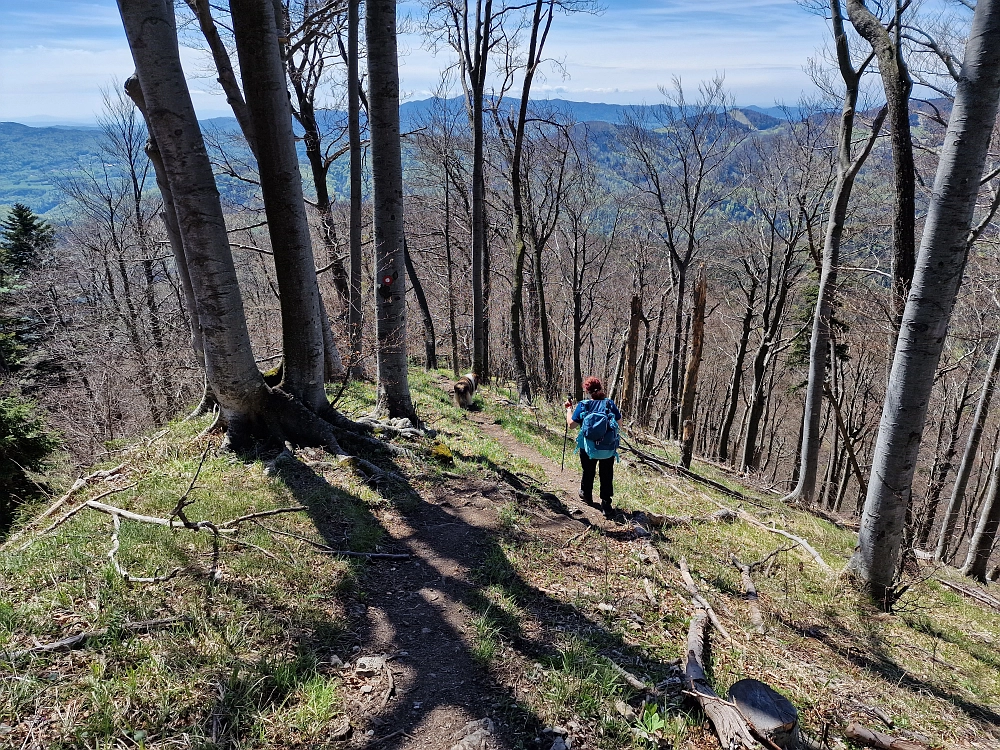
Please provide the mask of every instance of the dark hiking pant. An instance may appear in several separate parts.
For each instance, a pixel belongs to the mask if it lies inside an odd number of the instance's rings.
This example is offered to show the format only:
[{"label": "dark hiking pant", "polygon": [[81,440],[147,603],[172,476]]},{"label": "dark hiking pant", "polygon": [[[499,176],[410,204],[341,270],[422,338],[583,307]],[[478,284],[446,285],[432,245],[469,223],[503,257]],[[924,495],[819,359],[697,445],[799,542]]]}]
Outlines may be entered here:
[{"label": "dark hiking pant", "polygon": [[585,450],[581,449],[579,453],[582,469],[581,493],[585,502],[593,503],[593,490],[595,478],[599,468],[600,482],[600,495],[602,507],[606,510],[610,510],[614,492],[613,485],[613,480],[615,457],[603,459],[590,459]]}]

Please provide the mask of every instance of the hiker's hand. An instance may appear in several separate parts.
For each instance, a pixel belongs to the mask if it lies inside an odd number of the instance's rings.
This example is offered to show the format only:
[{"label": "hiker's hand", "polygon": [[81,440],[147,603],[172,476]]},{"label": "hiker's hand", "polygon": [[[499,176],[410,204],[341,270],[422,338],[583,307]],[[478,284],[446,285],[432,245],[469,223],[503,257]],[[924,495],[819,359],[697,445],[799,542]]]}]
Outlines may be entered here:
[{"label": "hiker's hand", "polygon": [[568,409],[572,407],[572,400],[568,398],[564,404],[564,408]]}]

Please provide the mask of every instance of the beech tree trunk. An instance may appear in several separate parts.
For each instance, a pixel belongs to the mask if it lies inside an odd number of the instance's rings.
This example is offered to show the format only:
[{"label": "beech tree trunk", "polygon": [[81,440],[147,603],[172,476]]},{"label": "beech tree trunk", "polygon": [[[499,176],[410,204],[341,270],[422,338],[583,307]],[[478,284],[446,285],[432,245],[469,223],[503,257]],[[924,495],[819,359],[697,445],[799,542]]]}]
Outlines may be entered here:
[{"label": "beech tree trunk", "polygon": [[970,541],[966,559],[962,569],[962,573],[983,583],[987,582],[987,568],[1000,526],[1000,451],[999,449],[993,463],[988,491],[982,507],[977,525]]},{"label": "beech tree trunk", "polygon": [[396,27],[396,0],[369,0],[366,4],[366,31],[369,83],[369,116],[371,139],[374,221],[377,330],[378,411],[387,411],[390,418],[404,417],[417,422],[409,391],[407,354],[402,170],[399,115],[399,84]]},{"label": "beech tree trunk", "polygon": [[747,307],[743,318],[741,332],[728,391],[725,410],[718,439],[718,457],[721,462],[728,462],[730,456],[729,447],[731,431],[739,404],[741,392],[744,364],[748,348],[754,314],[753,299],[748,299]]},{"label": "beech tree trunk", "polygon": [[629,326],[624,351],[621,395],[619,406],[624,416],[632,416],[636,410],[633,401],[636,388],[636,374],[640,326],[643,320],[641,297],[638,294],[634,294],[631,301]]},{"label": "beech tree trunk", "polygon": [[858,547],[849,565],[868,587],[876,601],[889,604],[899,565],[903,526],[911,494],[912,480],[934,379],[968,254],[968,238],[1000,95],[1000,0],[980,0],[976,5],[957,91],[943,146],[912,285],[903,316],[873,458],[870,481],[861,524]]},{"label": "beech tree trunk", "polygon": [[156,142],[170,186],[193,289],[196,296],[203,335],[207,376],[228,423],[231,438],[237,447],[245,446],[252,433],[251,422],[265,407],[268,391],[253,357],[246,320],[217,187],[180,62],[173,7],[169,0],[120,0],[119,7],[145,103],[151,133]]},{"label": "beech tree trunk", "polygon": [[284,365],[281,388],[318,413],[329,408],[325,390],[325,352],[320,297],[292,125],[292,116],[284,67],[280,53],[274,5],[268,0],[232,0],[230,8],[247,106],[257,140],[257,162],[278,287],[281,312]]},{"label": "beech tree trunk", "polygon": [[957,522],[973,467],[977,457],[980,444],[1000,368],[1000,336],[994,348],[986,377],[973,419],[973,423],[968,437],[963,455],[955,480],[950,500],[942,524],[935,553],[935,560],[939,562],[949,562],[954,553],[951,546]]},{"label": "beech tree trunk", "polygon": [[707,281],[703,267],[701,268],[695,281],[692,311],[692,328],[690,349],[685,376],[683,394],[681,402],[680,420],[683,427],[682,438],[682,466],[689,469],[693,448],[696,425],[693,421],[695,398],[699,370],[703,352],[706,301],[707,297]]},{"label": "beech tree trunk", "polygon": [[360,119],[361,104],[359,68],[359,12],[360,0],[348,0],[348,116],[350,167],[350,217],[349,221],[350,267],[348,330],[350,353],[350,376],[356,379],[365,379],[365,373],[362,361],[362,162]]},{"label": "beech tree trunk", "polygon": [[893,177],[896,196],[893,211],[892,298],[893,328],[898,329],[907,295],[913,278],[915,258],[915,169],[910,127],[909,99],[913,84],[906,64],[903,59],[900,38],[903,20],[897,16],[894,20],[895,39],[865,5],[864,0],[847,0],[847,11],[852,24],[857,32],[868,41],[877,57],[887,104],[893,162]]},{"label": "beech tree trunk", "polygon": [[815,498],[821,440],[820,428],[830,335],[830,326],[836,294],[840,247],[845,221],[856,176],[869,154],[886,115],[884,108],[877,117],[870,137],[857,158],[852,159],[852,146],[855,115],[862,71],[853,68],[839,0],[831,0],[830,6],[839,67],[846,87],[842,109],[838,142],[838,172],[831,199],[820,272],[819,292],[813,317],[807,385],[803,411],[803,434],[800,450],[798,483],[785,500],[810,505]]}]

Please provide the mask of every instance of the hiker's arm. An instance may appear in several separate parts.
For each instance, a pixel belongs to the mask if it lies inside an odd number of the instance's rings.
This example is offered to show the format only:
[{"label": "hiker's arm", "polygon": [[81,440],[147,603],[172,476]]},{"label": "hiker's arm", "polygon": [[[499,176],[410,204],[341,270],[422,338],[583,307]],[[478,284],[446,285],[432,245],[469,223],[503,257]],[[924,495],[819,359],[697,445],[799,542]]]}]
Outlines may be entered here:
[{"label": "hiker's arm", "polygon": [[[566,412],[566,420],[568,427],[578,427],[580,423],[574,420],[575,414],[573,405],[571,401],[567,400],[564,404]],[[578,405],[576,409],[580,409]]]}]

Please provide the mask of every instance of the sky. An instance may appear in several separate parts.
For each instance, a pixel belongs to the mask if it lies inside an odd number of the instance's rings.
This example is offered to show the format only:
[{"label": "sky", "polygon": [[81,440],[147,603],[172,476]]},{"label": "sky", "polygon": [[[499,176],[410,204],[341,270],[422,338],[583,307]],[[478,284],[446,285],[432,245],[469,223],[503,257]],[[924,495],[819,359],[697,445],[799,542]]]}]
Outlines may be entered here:
[{"label": "sky", "polygon": [[[626,104],[659,102],[658,87],[678,78],[691,90],[698,82],[721,74],[738,105],[771,106],[777,102],[792,103],[813,88],[803,66],[825,43],[828,32],[824,20],[803,10],[794,0],[603,0],[604,11],[599,15],[556,16],[547,46],[548,56],[560,61],[568,77],[550,68],[532,89],[535,97]],[[0,120],[34,124],[91,122],[102,108],[102,90],[127,77],[133,68],[114,0],[0,0]],[[433,53],[416,33],[401,36],[401,87],[407,99],[425,99],[435,90],[440,70],[451,61],[446,52]],[[198,51],[181,50],[196,107],[203,118],[230,114],[214,80],[206,76]],[[420,20],[420,3],[400,0],[400,14]]]}]

